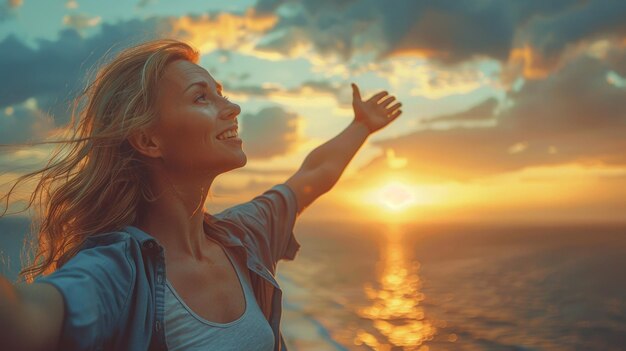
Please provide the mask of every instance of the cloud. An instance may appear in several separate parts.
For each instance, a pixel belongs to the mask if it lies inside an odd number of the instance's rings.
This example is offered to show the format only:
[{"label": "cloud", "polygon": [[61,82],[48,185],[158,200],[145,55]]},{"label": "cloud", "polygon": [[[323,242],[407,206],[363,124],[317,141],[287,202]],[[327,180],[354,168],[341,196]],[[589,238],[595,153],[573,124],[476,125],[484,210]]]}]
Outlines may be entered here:
[{"label": "cloud", "polygon": [[169,18],[168,22],[171,27],[170,35],[186,41],[197,47],[200,51],[204,53],[216,50],[236,50],[243,53],[252,51],[255,44],[258,40],[266,31],[274,26],[277,20],[276,16],[272,15],[260,15],[251,9],[242,14],[223,12],[211,14],[207,13],[200,15],[189,15],[176,18]]},{"label": "cloud", "polygon": [[[278,23],[270,29],[266,38],[256,46],[256,50],[263,52],[270,52],[280,55],[290,57],[300,54],[311,55],[310,48],[322,57],[339,56],[343,61],[347,61],[354,53],[354,49],[363,49],[362,45],[358,43],[366,34],[370,36],[365,46],[377,46],[381,38],[377,19],[354,11],[359,8],[370,10],[369,1],[363,3],[363,7],[354,5],[353,1],[324,1],[322,5],[318,2],[304,1],[295,3],[291,1],[276,2],[268,1],[260,1],[255,8],[255,13],[278,13],[277,9],[284,3],[291,5],[289,15],[281,15]],[[380,50],[382,46],[375,49]]]},{"label": "cloud", "polygon": [[[466,181],[475,178],[520,170],[527,167],[572,163],[622,166],[626,166],[626,103],[626,90],[609,83],[606,78],[609,69],[604,63],[593,57],[582,56],[566,65],[563,69],[543,80],[527,81],[519,90],[509,92],[507,96],[509,107],[494,114],[491,102],[483,102],[468,110],[455,115],[441,116],[434,119],[481,118],[476,113],[482,111],[485,118],[496,117],[497,123],[494,127],[435,129],[419,130],[401,137],[371,142],[377,147],[394,150],[397,157],[408,159],[404,170],[423,180],[457,179]],[[381,156],[371,162],[366,168],[372,171],[386,168],[386,156]]]},{"label": "cloud", "polygon": [[291,51],[291,47],[308,42],[322,55],[336,55],[346,60],[359,52],[373,52],[378,58],[409,53],[436,58],[452,62],[463,60],[477,54],[505,59],[512,41],[514,31],[508,17],[501,14],[507,8],[494,2],[473,10],[473,5],[460,2],[444,1],[434,2],[403,0],[386,3],[374,0],[325,2],[323,7],[318,1],[306,0],[295,3],[291,1],[258,1],[256,8],[258,13],[276,13],[279,7],[285,4],[291,5],[287,15],[282,15],[279,22],[271,31],[273,39],[258,48],[264,50],[273,50],[283,53]]},{"label": "cloud", "polygon": [[[199,43],[212,40],[230,30],[234,32],[223,44],[228,47],[246,39],[236,34],[252,30],[262,31],[266,20],[249,13],[245,15],[221,14],[206,16],[174,18],[151,18],[144,20],[133,20],[99,24],[100,32],[84,39],[77,30],[95,24],[96,20],[82,15],[74,15],[66,18],[66,24],[72,27],[60,31],[57,40],[39,40],[35,48],[30,47],[11,34],[0,42],[0,74],[3,78],[0,82],[0,109],[10,108],[16,111],[15,115],[25,118],[17,124],[10,124],[4,121],[3,139],[14,141],[22,140],[26,137],[23,133],[30,122],[34,122],[36,118],[18,107],[28,99],[35,98],[41,111],[52,115],[55,126],[64,126],[69,120],[69,106],[72,100],[88,82],[97,65],[111,58],[120,50],[132,44],[160,37],[176,37],[184,39],[199,38]],[[195,32],[186,31],[186,24],[194,28]],[[203,36],[197,37],[202,30],[206,30]],[[11,128],[17,128],[13,137]]]},{"label": "cloud", "polygon": [[112,55],[128,45],[157,37],[169,28],[163,20],[151,19],[145,21],[133,20],[112,24],[102,23],[100,33],[88,38],[82,38],[75,29],[65,29],[60,32],[57,41],[39,40],[37,49],[29,47],[12,35],[0,42],[0,74],[3,78],[0,82],[0,108],[12,106],[32,97],[36,98],[42,110],[51,112],[55,117],[58,126],[64,124],[70,119],[67,113],[67,105],[75,95],[86,83],[88,70],[105,57],[109,49],[108,55]]},{"label": "cloud", "polygon": [[423,57],[445,65],[451,65],[483,58],[489,58],[505,63],[512,59],[528,66],[527,71],[553,69],[569,47],[601,38],[615,38],[622,40],[626,32],[626,3],[618,1],[593,1],[561,0],[545,2],[511,2],[493,1],[467,2],[447,0],[439,1],[397,0],[390,3],[373,0],[351,1],[334,1],[294,0],[272,1],[263,0],[256,3],[255,12],[261,14],[281,14],[278,23],[268,31],[267,37],[257,46],[258,50],[292,57],[298,54],[310,54],[306,47],[312,47],[314,51],[325,57],[338,57],[345,63],[361,55],[370,55],[370,59],[381,61],[387,58],[401,56]]},{"label": "cloud", "polygon": [[63,22],[66,26],[71,27],[79,31],[81,31],[87,28],[92,27],[97,25],[102,21],[100,16],[91,17],[85,14],[71,14],[63,16]]},{"label": "cloud", "polygon": [[[436,99],[452,95],[465,94],[485,86],[498,86],[499,73],[491,72],[485,72],[483,68],[468,64],[458,65],[454,67],[446,67],[418,58],[402,58],[375,64],[370,63],[366,71],[372,71],[382,78],[386,79],[395,91],[408,91],[410,95]],[[495,71],[493,62],[489,70]]]},{"label": "cloud", "polygon": [[79,6],[78,2],[75,0],[67,0],[65,4],[65,7],[68,9],[77,9]]},{"label": "cloud", "polygon": [[240,134],[244,142],[243,147],[244,151],[249,158],[267,159],[288,154],[295,149],[299,142],[299,137],[297,129],[300,117],[293,113],[288,112],[279,107],[269,107],[261,110],[255,114],[243,114],[240,118]]},{"label": "cloud", "polygon": [[492,97],[464,111],[456,113],[423,119],[420,122],[424,124],[443,122],[455,122],[478,121],[489,120],[494,118],[494,111],[498,104],[498,100]]},{"label": "cloud", "polygon": [[601,58],[606,62],[609,67],[622,77],[626,77],[626,40],[625,38],[622,46],[618,48],[612,47],[606,51],[605,55]]},{"label": "cloud", "polygon": [[29,140],[38,141],[44,139],[46,133],[54,128],[54,123],[51,117],[42,111],[37,107],[37,103],[35,99],[31,98],[24,103],[13,107],[6,107],[0,111],[0,144],[8,144],[25,142]]},{"label": "cloud", "polygon": [[[106,53],[110,56],[129,45],[143,41],[160,37],[173,37],[190,42],[202,51],[222,50],[226,53],[231,49],[244,49],[252,45],[246,43],[274,24],[275,20],[270,15],[257,16],[251,10],[243,14],[220,13],[195,16],[169,17],[154,17],[143,20],[132,20],[113,23],[100,23],[100,18],[81,14],[67,15],[64,19],[65,24],[70,27],[61,31],[57,40],[39,40],[37,48],[29,47],[12,34],[0,42],[0,51],[4,53],[0,59],[0,74],[4,79],[0,83],[0,108],[21,102],[30,97],[45,97],[51,100],[67,100],[84,85],[87,71]],[[95,25],[100,25],[100,33],[87,38],[82,38],[78,31]]]},{"label": "cloud", "polygon": [[274,93],[279,92],[284,90],[280,86],[272,85],[264,84],[266,85],[250,85],[228,86],[227,89],[229,94],[234,94],[241,95],[247,97],[251,96],[260,97],[266,97]]},{"label": "cloud", "polygon": [[548,59],[560,56],[568,47],[584,42],[590,42],[602,38],[610,38],[623,39],[626,35],[626,2],[620,1],[587,1],[580,2],[555,16],[545,17],[536,16],[528,23],[528,29],[522,33],[525,42],[529,42],[537,53]]},{"label": "cloud", "polygon": [[343,86],[326,80],[309,80],[303,82],[299,85],[291,88],[285,88],[279,85],[273,84],[228,86],[226,92],[243,98],[252,97],[257,97],[266,98],[269,100],[288,97],[289,98],[304,99],[308,101],[328,97],[334,99],[340,107],[346,108],[351,106],[352,98],[351,89],[348,85]]}]

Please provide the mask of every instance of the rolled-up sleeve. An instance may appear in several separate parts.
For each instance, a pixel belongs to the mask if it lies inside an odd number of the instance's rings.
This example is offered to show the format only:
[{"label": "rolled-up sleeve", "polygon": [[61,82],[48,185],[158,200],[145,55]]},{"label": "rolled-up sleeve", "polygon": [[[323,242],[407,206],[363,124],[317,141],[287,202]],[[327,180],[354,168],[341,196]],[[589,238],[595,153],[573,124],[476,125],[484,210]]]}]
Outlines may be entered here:
[{"label": "rolled-up sleeve", "polygon": [[252,250],[258,250],[258,254],[265,259],[270,259],[273,268],[279,260],[293,260],[301,246],[296,239],[293,231],[297,215],[297,205],[295,195],[285,183],[274,186],[262,194],[255,197],[250,201],[230,208],[225,213],[229,220],[238,222],[245,227],[246,235],[245,241]]},{"label": "rolled-up sleeve", "polygon": [[60,269],[49,275],[36,279],[37,283],[46,283],[55,286],[63,296],[65,304],[65,314],[59,350],[96,350],[104,348],[123,323],[120,319],[130,298],[132,286],[135,274],[133,266],[128,257],[127,248],[128,242],[120,241],[104,246],[99,246],[83,249]]}]

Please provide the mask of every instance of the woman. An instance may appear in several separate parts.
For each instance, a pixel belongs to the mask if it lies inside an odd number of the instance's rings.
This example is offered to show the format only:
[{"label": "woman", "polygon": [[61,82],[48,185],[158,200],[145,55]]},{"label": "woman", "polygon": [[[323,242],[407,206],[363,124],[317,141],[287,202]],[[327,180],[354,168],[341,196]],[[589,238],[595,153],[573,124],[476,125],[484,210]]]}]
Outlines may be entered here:
[{"label": "woman", "polygon": [[155,40],[125,50],[102,68],[83,94],[86,102],[74,120],[73,132],[45,168],[18,179],[18,183],[30,177],[41,176],[28,206],[37,198],[42,202],[36,261],[21,274],[35,279],[31,284],[13,285],[0,276],[0,345],[12,350],[207,350],[286,350],[279,328],[282,293],[274,277],[277,261],[294,258],[300,246],[291,232],[298,214],[319,196],[330,190],[358,149],[370,134],[385,126],[401,114],[400,105],[384,91],[363,102],[357,86],[353,84],[354,120],[343,132],[310,153],[298,171],[283,184],[276,185],[250,201],[211,216],[202,210],[211,184],[217,175],[244,166],[247,160],[236,132],[240,107],[224,97],[221,85],[197,63],[199,54],[185,43],[173,40]]}]

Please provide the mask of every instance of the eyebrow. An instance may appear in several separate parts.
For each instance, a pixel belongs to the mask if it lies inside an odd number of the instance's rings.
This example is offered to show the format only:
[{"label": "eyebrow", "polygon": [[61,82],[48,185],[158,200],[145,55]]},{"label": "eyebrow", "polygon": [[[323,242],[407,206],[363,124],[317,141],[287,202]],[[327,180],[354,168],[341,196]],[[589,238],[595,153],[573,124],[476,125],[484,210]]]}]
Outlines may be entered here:
[{"label": "eyebrow", "polygon": [[[184,93],[192,87],[196,85],[202,86],[203,87],[208,88],[208,83],[205,81],[198,81],[200,82],[195,82],[189,85],[183,92]],[[216,82],[216,87],[218,92],[220,92],[223,90],[223,86],[219,83]]]}]

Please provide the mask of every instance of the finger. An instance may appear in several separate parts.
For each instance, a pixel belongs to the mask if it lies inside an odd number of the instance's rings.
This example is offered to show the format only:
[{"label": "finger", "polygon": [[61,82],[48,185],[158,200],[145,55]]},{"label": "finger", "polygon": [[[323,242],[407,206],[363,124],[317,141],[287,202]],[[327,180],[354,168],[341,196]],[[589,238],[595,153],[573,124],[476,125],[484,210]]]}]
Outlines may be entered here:
[{"label": "finger", "polygon": [[402,104],[398,102],[387,109],[387,113],[390,113],[399,108],[403,105]]},{"label": "finger", "polygon": [[351,83],[353,91],[353,100],[356,101],[362,101],[360,92],[358,87],[355,83]]},{"label": "finger", "polygon": [[399,109],[393,112],[388,116],[390,120],[393,120],[401,115],[402,112],[403,111]]},{"label": "finger", "polygon": [[383,97],[389,93],[385,91],[383,91],[376,94],[366,101],[369,102],[377,102]]},{"label": "finger", "polygon": [[395,100],[395,98],[394,96],[390,96],[388,97],[382,101],[380,105],[383,107],[385,107],[389,105],[389,104]]}]

